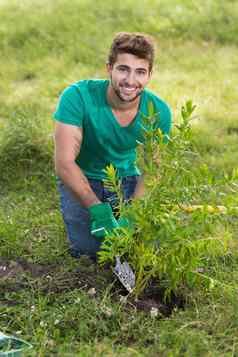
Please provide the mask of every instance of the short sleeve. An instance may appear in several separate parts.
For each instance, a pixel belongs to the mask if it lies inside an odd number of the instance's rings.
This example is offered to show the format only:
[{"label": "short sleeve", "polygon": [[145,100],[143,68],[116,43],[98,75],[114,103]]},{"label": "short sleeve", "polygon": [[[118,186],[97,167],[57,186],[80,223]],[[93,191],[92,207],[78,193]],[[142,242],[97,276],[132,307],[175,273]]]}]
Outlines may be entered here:
[{"label": "short sleeve", "polygon": [[79,127],[83,127],[84,110],[85,112],[84,105],[80,92],[76,85],[71,85],[64,90],[60,97],[57,105],[56,110],[53,114],[53,118],[58,121],[68,124],[74,125]]}]

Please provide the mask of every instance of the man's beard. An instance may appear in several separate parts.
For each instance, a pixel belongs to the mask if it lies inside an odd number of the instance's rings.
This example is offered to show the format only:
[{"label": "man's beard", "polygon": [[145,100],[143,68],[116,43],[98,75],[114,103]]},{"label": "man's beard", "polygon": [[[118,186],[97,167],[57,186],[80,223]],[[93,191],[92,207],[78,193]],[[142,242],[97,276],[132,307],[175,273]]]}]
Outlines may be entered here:
[{"label": "man's beard", "polygon": [[113,85],[112,77],[110,78],[111,82],[111,85],[115,93],[119,99],[123,102],[127,102],[129,103],[135,101],[140,95],[141,97],[141,95],[143,91],[143,89],[137,93],[134,97],[130,99],[126,99],[121,96],[120,91],[119,89],[115,88],[114,83]]}]

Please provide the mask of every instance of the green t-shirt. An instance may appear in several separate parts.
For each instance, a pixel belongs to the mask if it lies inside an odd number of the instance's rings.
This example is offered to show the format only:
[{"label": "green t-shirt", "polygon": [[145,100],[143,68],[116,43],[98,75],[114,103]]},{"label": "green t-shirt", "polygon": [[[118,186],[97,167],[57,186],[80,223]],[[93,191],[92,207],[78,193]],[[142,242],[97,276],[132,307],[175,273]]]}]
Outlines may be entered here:
[{"label": "green t-shirt", "polygon": [[63,92],[53,116],[55,120],[68,124],[77,126],[83,128],[83,139],[80,151],[76,161],[86,177],[102,180],[106,177],[104,170],[107,165],[111,164],[117,169],[118,177],[140,175],[140,172],[136,165],[136,147],[138,143],[143,141],[141,122],[143,115],[148,116],[148,103],[152,102],[155,109],[155,112],[159,114],[158,126],[164,134],[169,134],[171,123],[171,113],[168,105],[157,96],[148,90],[144,90],[141,96],[138,113],[131,123],[127,127],[122,127],[118,122],[113,114],[111,108],[108,104],[106,95],[109,82],[108,80],[82,80],[67,87]]}]

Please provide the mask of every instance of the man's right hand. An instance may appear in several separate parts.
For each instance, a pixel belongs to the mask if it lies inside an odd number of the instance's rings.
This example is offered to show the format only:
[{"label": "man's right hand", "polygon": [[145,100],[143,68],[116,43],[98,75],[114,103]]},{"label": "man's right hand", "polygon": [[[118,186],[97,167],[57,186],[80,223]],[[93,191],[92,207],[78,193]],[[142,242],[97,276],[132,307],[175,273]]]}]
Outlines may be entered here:
[{"label": "man's right hand", "polygon": [[109,203],[100,203],[91,206],[88,208],[90,214],[91,234],[98,238],[104,238],[107,233],[111,233],[115,228],[119,227],[119,225],[113,214],[112,208],[111,207]]}]

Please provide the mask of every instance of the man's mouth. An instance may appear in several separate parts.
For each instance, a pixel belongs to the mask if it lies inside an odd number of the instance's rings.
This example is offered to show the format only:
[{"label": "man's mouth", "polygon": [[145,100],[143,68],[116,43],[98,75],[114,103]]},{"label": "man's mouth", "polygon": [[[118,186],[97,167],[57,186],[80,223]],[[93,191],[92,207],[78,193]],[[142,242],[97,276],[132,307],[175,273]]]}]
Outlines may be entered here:
[{"label": "man's mouth", "polygon": [[131,94],[135,92],[137,89],[137,87],[131,87],[121,86],[121,91],[122,89],[123,93],[127,94]]},{"label": "man's mouth", "polygon": [[133,101],[142,94],[142,87],[137,85],[129,86],[128,84],[122,83],[116,85],[116,83],[114,84],[111,77],[111,84],[113,89],[115,93],[121,101],[126,102],[131,102]]}]

